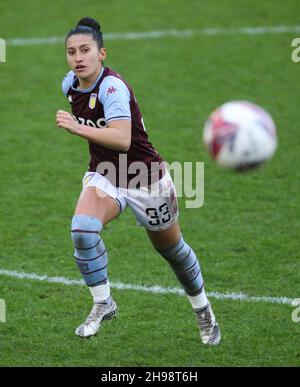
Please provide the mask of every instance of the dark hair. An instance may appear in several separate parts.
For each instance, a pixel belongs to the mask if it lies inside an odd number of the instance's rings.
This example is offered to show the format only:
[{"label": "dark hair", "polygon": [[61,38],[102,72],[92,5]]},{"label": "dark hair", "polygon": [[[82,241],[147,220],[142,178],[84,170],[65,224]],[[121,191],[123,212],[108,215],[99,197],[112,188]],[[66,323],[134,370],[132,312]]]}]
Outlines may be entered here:
[{"label": "dark hair", "polygon": [[93,38],[96,42],[98,46],[99,49],[103,47],[104,44],[100,24],[94,19],[90,17],[84,17],[77,23],[76,27],[71,30],[68,34],[65,40],[65,44],[66,43],[68,38],[73,35],[78,34],[91,34]]}]

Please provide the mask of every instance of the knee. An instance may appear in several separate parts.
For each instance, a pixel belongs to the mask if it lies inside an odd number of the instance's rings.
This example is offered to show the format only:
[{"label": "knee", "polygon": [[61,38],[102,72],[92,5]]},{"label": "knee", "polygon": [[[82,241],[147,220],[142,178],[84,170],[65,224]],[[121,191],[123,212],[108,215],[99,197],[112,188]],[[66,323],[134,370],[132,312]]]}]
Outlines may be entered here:
[{"label": "knee", "polygon": [[184,251],[185,242],[182,236],[180,236],[179,240],[174,244],[173,245],[163,249],[159,248],[156,248],[156,249],[164,258],[168,260],[172,258],[182,252],[183,249]]},{"label": "knee", "polygon": [[100,220],[95,217],[90,216],[86,215],[74,215],[72,219],[71,230],[71,237],[76,248],[81,249],[89,249],[93,247],[99,240],[99,234],[102,228],[102,224]]}]

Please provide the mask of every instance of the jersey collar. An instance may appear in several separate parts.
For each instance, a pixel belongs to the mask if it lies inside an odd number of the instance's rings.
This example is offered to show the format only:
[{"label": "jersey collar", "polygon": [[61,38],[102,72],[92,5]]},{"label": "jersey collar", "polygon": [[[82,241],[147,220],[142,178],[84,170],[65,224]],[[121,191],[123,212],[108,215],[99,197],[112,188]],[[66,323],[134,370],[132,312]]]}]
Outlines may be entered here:
[{"label": "jersey collar", "polygon": [[74,87],[77,83],[78,85],[78,79],[75,75],[71,88],[74,91],[85,93],[89,93],[90,92],[94,89],[96,85],[99,81],[103,74],[105,69],[104,66],[103,66],[101,71],[99,75],[93,85],[88,88],[84,89],[78,89],[75,87]]}]

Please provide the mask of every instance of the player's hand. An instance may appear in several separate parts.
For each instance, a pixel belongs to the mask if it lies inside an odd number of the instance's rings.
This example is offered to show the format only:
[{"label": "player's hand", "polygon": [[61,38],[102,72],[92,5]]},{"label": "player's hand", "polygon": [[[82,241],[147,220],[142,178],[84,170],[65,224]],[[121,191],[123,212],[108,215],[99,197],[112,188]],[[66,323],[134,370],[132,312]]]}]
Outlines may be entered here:
[{"label": "player's hand", "polygon": [[58,110],[56,114],[56,123],[57,127],[60,127],[65,129],[71,133],[74,134],[78,134],[79,130],[79,125],[78,123],[71,114],[67,112],[62,110]]}]

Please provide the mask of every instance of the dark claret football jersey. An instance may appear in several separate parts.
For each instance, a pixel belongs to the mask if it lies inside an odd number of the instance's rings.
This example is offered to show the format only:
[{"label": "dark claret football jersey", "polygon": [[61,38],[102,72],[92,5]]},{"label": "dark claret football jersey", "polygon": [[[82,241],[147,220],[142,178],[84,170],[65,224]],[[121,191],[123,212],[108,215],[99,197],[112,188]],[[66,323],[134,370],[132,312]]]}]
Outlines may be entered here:
[{"label": "dark claret football jersey", "polygon": [[[89,141],[90,160],[89,167],[89,171],[101,171],[101,163],[108,162],[113,163],[116,169],[116,186],[124,186],[125,182],[119,181],[119,175],[124,176],[124,171],[120,172],[120,169],[124,169],[126,174],[126,181],[131,179],[140,173],[136,170],[136,173],[128,173],[128,169],[133,162],[143,162],[147,168],[147,179],[149,184],[157,179],[153,179],[159,168],[159,179],[163,175],[164,171],[162,159],[149,141],[147,133],[145,129],[139,107],[131,87],[122,79],[120,75],[107,67],[103,67],[102,71],[95,83],[89,89],[77,89],[79,83],[77,78],[72,70],[63,78],[62,87],[63,91],[71,105],[73,116],[79,123],[98,128],[102,130],[110,121],[126,119],[131,120],[132,130],[131,146],[127,152],[112,150]],[[119,158],[121,154],[122,163],[120,165]],[[159,162],[160,168],[157,167]],[[99,172],[104,175],[106,173]]]}]

